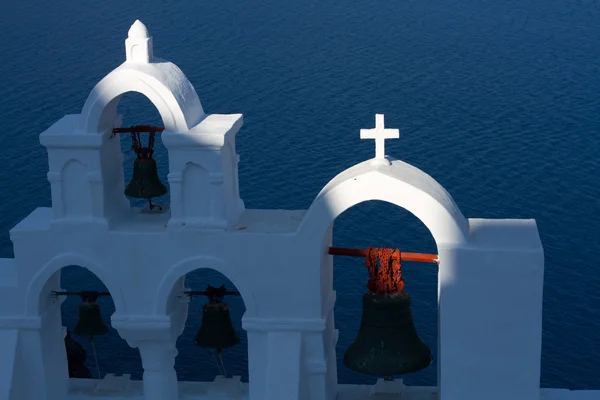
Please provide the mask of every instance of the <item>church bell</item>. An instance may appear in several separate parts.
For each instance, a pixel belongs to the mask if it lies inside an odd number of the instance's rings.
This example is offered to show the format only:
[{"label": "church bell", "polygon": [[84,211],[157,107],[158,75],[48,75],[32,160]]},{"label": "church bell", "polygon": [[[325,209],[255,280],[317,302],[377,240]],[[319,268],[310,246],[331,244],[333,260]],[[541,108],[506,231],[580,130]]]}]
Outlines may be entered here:
[{"label": "church bell", "polygon": [[167,193],[167,189],[163,183],[159,179],[156,161],[152,158],[138,158],[134,162],[132,178],[125,190],[125,195],[130,197],[148,199],[162,196]]},{"label": "church bell", "polygon": [[229,306],[223,302],[209,302],[204,305],[201,326],[195,338],[195,342],[199,347],[214,349],[222,349],[234,346],[238,344],[240,340],[239,336],[233,327],[230,315]]},{"label": "church bell", "polygon": [[92,293],[83,292],[82,295],[83,302],[79,308],[79,319],[73,331],[74,335],[91,337],[105,334],[109,332],[109,330],[102,319],[99,305],[96,301],[96,296]]},{"label": "church bell", "polygon": [[[144,199],[148,199],[150,208],[151,209],[155,207],[151,201],[152,198],[159,197],[167,193],[167,187],[159,180],[157,165],[153,157],[154,150],[153,150],[156,131],[157,127],[137,126],[131,128],[127,131],[131,132],[132,142],[132,148],[135,152],[137,156],[133,168],[132,179],[125,189],[124,194],[130,197]],[[148,147],[142,146],[140,132],[149,132]]]},{"label": "church bell", "polygon": [[344,364],[349,368],[360,373],[383,376],[387,377],[415,372],[430,366],[433,360],[430,349],[418,337],[412,318],[410,307],[410,297],[408,293],[402,291],[394,294],[377,294],[369,292],[364,294],[362,300],[362,316],[361,325],[356,340],[346,351],[344,355]]}]

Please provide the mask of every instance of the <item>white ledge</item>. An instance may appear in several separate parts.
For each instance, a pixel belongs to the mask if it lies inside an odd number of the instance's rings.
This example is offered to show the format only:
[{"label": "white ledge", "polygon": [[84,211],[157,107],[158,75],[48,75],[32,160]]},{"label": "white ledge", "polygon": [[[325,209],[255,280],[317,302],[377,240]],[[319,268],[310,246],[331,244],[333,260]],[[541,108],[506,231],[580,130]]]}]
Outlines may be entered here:
[{"label": "white ledge", "polygon": [[319,332],[324,331],[326,326],[325,319],[293,318],[271,318],[249,317],[242,317],[242,327],[247,331],[269,332],[278,331]]}]

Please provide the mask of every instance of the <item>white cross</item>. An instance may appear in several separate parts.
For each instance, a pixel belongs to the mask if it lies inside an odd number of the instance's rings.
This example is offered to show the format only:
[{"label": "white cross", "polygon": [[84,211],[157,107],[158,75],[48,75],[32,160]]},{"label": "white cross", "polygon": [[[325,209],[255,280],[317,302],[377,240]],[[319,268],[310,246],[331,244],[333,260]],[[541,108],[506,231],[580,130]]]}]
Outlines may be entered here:
[{"label": "white cross", "polygon": [[375,144],[376,149],[375,160],[385,160],[385,140],[390,139],[399,138],[400,136],[399,129],[384,129],[384,114],[376,114],[376,121],[374,129],[360,129],[360,135],[361,139],[375,139]]}]

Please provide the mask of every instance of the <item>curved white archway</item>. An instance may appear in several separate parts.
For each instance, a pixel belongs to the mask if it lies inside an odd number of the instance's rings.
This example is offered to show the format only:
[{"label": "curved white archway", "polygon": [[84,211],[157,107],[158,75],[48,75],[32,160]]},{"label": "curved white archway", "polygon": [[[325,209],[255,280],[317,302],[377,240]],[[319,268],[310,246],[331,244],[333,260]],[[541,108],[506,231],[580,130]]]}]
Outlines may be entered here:
[{"label": "curved white archway", "polygon": [[[314,312],[332,321],[327,324],[329,332],[327,336],[333,338],[331,343],[328,339],[324,349],[328,359],[337,360],[336,352],[337,336],[334,326],[334,308],[336,296],[333,290],[332,270],[333,266],[331,256],[324,258],[330,243],[326,236],[336,218],[351,207],[367,201],[376,200],[387,202],[403,208],[413,214],[427,227],[434,239],[440,254],[440,247],[453,248],[459,247],[469,241],[468,222],[445,189],[428,174],[404,162],[388,158],[392,164],[376,163],[369,160],[354,166],[340,173],[323,188],[307,212],[298,230],[298,240],[310,255],[311,276],[315,278],[313,290],[320,293]],[[337,368],[328,366],[327,384],[333,392],[338,382]],[[447,265],[442,257],[439,263],[440,270],[453,263],[451,259]],[[438,297],[441,282],[438,277]]]},{"label": "curved white archway", "polygon": [[26,315],[31,316],[37,316],[40,312],[39,307],[41,294],[44,287],[48,280],[59,270],[64,267],[73,265],[82,267],[90,271],[100,279],[110,293],[115,306],[115,313],[126,313],[125,304],[120,286],[114,281],[109,272],[88,258],[74,253],[64,253],[56,256],[46,263],[31,280],[26,290]]},{"label": "curved white archway", "polygon": [[186,132],[201,121],[205,116],[201,103],[194,88],[182,72],[175,64],[168,62],[157,62],[149,64],[134,64],[124,63],[106,76],[94,87],[87,99],[82,110],[78,128],[79,132],[91,134],[98,133],[111,128],[116,115],[117,107],[122,94],[133,91],[143,94],[152,102],[159,112],[165,126],[166,130],[173,132]]},{"label": "curved white archway", "polygon": [[240,293],[245,305],[247,314],[252,315],[255,313],[255,299],[250,286],[236,275],[236,269],[228,267],[226,263],[219,259],[205,256],[198,256],[184,259],[173,265],[168,271],[160,283],[157,292],[154,309],[157,315],[162,315],[166,313],[168,301],[172,291],[177,281],[188,273],[201,269],[211,269],[220,273],[230,280]]},{"label": "curved white archway", "polygon": [[437,244],[460,244],[468,242],[468,222],[444,188],[431,177],[422,171],[402,161],[394,160],[390,166],[380,166],[372,164],[369,160],[348,169],[339,174],[326,185],[311,205],[299,229],[300,235],[305,235],[306,239],[319,248],[328,229],[337,217],[351,207],[366,201],[377,200],[388,202],[403,208],[415,215],[428,228]]}]

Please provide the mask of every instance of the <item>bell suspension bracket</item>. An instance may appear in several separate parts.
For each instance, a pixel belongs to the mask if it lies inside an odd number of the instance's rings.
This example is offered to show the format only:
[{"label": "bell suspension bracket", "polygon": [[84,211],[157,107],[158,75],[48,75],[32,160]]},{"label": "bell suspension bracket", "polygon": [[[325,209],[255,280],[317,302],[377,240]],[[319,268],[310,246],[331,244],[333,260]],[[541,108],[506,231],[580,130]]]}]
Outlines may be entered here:
[{"label": "bell suspension bracket", "polygon": [[225,285],[222,285],[218,288],[208,285],[204,291],[184,291],[183,294],[189,296],[190,298],[198,296],[204,296],[208,297],[209,303],[218,303],[222,302],[225,296],[240,296],[240,292],[236,291],[228,291],[225,287]]}]

